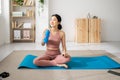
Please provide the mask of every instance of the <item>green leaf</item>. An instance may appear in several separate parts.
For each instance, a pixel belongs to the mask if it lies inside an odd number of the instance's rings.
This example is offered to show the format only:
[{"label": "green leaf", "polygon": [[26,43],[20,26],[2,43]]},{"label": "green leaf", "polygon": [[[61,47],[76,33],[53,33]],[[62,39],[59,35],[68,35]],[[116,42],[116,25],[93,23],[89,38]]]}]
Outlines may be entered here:
[{"label": "green leaf", "polygon": [[40,3],[44,4],[44,0],[39,0]]}]

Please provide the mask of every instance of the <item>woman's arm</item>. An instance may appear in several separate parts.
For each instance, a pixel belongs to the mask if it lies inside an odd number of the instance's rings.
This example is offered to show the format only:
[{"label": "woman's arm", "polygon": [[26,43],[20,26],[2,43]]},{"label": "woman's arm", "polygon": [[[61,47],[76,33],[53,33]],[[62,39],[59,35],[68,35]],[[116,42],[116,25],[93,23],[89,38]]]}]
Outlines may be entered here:
[{"label": "woman's arm", "polygon": [[41,45],[44,46],[45,44],[43,41],[43,40],[45,36],[45,31],[50,28],[45,28],[42,33]]},{"label": "woman's arm", "polygon": [[61,33],[62,39],[62,54],[66,54],[67,49],[66,48],[66,39],[65,32],[62,31]]},{"label": "woman's arm", "polygon": [[67,53],[66,44],[66,39],[65,32],[62,32],[62,55],[65,57],[69,57],[71,56]]}]

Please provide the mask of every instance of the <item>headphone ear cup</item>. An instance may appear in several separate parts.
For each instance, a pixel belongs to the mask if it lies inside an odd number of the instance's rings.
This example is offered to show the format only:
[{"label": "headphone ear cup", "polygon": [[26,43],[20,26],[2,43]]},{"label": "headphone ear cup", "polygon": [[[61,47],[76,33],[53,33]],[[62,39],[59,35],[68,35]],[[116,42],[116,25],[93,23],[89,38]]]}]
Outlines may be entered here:
[{"label": "headphone ear cup", "polygon": [[10,74],[8,72],[5,73],[7,78],[8,77],[9,77]]},{"label": "headphone ear cup", "polygon": [[2,72],[0,75],[1,78],[5,73],[6,72]]},{"label": "headphone ear cup", "polygon": [[4,78],[9,77],[9,73],[8,72],[4,72],[0,74],[1,77]]}]

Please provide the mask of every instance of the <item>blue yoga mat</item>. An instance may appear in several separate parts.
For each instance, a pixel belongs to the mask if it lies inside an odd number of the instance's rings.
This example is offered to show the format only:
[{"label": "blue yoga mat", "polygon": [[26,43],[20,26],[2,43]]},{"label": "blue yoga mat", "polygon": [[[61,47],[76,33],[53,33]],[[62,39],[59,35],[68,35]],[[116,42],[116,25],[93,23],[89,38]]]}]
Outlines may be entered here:
[{"label": "blue yoga mat", "polygon": [[[104,56],[89,57],[72,57],[70,61],[71,62],[69,62],[66,64],[70,67],[67,69],[116,69],[120,68],[120,64],[110,58],[110,57],[103,55]],[[65,69],[62,67],[53,66],[45,67],[40,67],[33,64],[33,59],[37,57],[38,56],[36,56],[29,54],[30,55],[26,55],[24,59],[22,61],[18,67],[18,69],[26,68],[33,69]]]}]

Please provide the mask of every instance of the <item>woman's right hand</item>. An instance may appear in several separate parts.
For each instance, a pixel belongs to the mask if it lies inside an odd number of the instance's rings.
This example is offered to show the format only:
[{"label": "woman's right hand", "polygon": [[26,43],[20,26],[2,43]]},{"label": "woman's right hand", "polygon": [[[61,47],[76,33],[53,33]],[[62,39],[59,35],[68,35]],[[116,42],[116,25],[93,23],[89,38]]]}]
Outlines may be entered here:
[{"label": "woman's right hand", "polygon": [[66,57],[66,58],[71,56],[67,53],[62,53],[62,56]]},{"label": "woman's right hand", "polygon": [[42,41],[41,44],[43,46],[46,44]]}]

